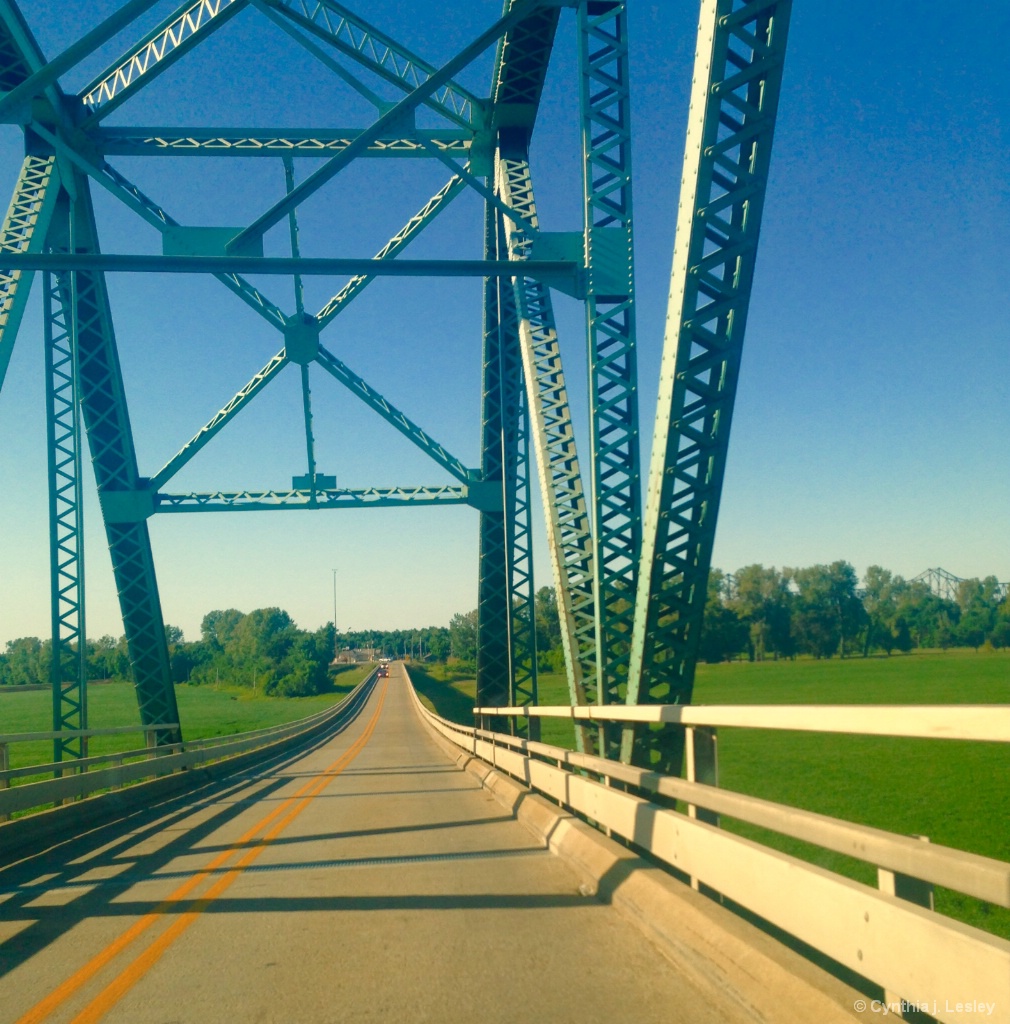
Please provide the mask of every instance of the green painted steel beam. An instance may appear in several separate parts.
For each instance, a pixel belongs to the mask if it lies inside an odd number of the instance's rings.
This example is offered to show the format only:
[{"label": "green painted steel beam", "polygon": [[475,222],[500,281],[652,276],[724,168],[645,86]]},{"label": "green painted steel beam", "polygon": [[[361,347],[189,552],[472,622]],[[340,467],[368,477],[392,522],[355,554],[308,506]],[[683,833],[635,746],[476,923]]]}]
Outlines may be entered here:
[{"label": "green painted steel beam", "polygon": [[[485,278],[482,377],[482,476],[502,492],[504,514],[485,513],[481,515],[478,584],[477,686],[480,703],[489,695],[506,693],[512,706],[538,702],[530,489],[530,426],[514,290],[511,280]],[[492,82],[489,122],[533,123],[558,20],[558,9],[536,9],[499,39]],[[492,162],[488,161],[486,185],[471,174],[468,183],[485,198],[485,260],[508,259],[503,215],[532,235],[537,234],[535,209],[511,205],[496,192]],[[513,718],[506,723],[509,729],[526,728],[526,723]],[[491,154],[490,136],[484,145]]]},{"label": "green painted steel beam", "polygon": [[344,274],[393,277],[450,277],[523,276],[571,289],[581,287],[581,267],[572,260],[526,260],[519,265],[503,260],[487,262],[480,260],[389,260],[385,259],[204,256],[179,256],[95,253],[79,254],[24,254],[10,254],[5,260],[12,268],[23,270],[87,270],[122,273],[193,273],[224,274],[245,273],[271,275],[335,276]]},{"label": "green painted steel beam", "polygon": [[59,76],[78,64],[129,24],[157,4],[160,0],[131,0],[78,41],[31,75],[0,98],[0,121],[5,121],[12,115],[19,120],[23,114],[20,109],[58,80]]},{"label": "green painted steel beam", "polygon": [[[37,252],[43,248],[59,189],[54,157],[27,156],[23,163],[6,216],[0,229],[0,252],[6,257],[10,254]],[[0,389],[3,385],[31,285],[32,273],[5,266],[0,272]]]},{"label": "green painted steel beam", "polygon": [[0,90],[6,93],[12,92],[40,70],[46,63],[14,0],[0,0]]},{"label": "green painted steel beam", "polygon": [[[522,128],[528,137],[533,128],[540,104],[547,71],[555,40],[560,13],[559,4],[543,4],[528,9],[525,16],[511,28],[499,41],[491,87],[491,108],[488,120],[493,130]],[[506,9],[510,12],[518,7],[517,0],[507,0]]]},{"label": "green painted steel beam", "polygon": [[[141,486],[108,295],[103,274],[90,270],[76,272],[77,290],[76,316],[81,403],[118,593],[142,723],[179,722],[149,533],[145,521],[114,521],[105,500],[106,494],[139,490]],[[77,204],[75,249],[94,253],[98,243],[88,179],[78,172],[73,183]],[[159,730],[155,737],[162,743],[179,741],[181,730]]]},{"label": "green painted steel beam", "polygon": [[[439,74],[439,70],[334,0],[317,0],[309,5],[299,0],[263,0],[263,5],[274,9],[387,82],[411,93]],[[424,105],[439,112],[448,119],[465,128],[481,126],[484,120],[484,102],[452,79],[453,71],[447,81],[441,81],[422,101]]]},{"label": "green painted steel beam", "polygon": [[[336,75],[381,113],[385,105],[383,99],[371,88],[334,58],[326,49],[319,45],[296,26],[291,18],[284,15],[292,13],[287,11],[282,14],[265,0],[251,0],[253,6],[257,10]],[[309,21],[310,31],[314,28]]]},{"label": "green painted steel beam", "polygon": [[[461,178],[454,176],[378,251],[374,260],[391,260],[400,254],[433,220],[454,199],[464,190],[465,186]],[[317,313],[316,318],[321,325],[326,325],[375,278],[375,274],[361,273],[355,275]]]},{"label": "green painted steel beam", "polygon": [[[481,477],[486,487],[493,487],[502,497],[502,509],[481,512],[479,524],[476,677],[477,704],[481,706],[505,706],[497,703],[484,703],[485,699],[510,699],[512,690],[511,614],[511,551],[506,538],[507,511],[510,507],[505,482],[506,464],[513,461],[517,434],[504,408],[502,360],[503,328],[500,310],[503,299],[500,279],[487,277],[484,281],[481,393]],[[497,251],[497,211],[489,204],[485,204],[485,259],[494,259]]]},{"label": "green painted steel beam", "polygon": [[417,447],[458,480],[468,485],[477,475],[428,434],[329,351],[320,345],[316,358],[317,362],[353,394],[364,402]]},{"label": "green painted steel beam", "polygon": [[174,476],[225,426],[258,394],[268,385],[289,362],[284,350],[278,353],[206,424],[198,431],[190,441],[151,478],[151,487],[157,491]]},{"label": "green painted steel beam", "polygon": [[[641,496],[633,264],[631,136],[626,3],[580,4],[578,19],[586,277],[586,303],[590,397],[590,436],[593,459],[593,544],[596,573],[596,698],[599,703],[622,703],[626,700],[628,663],[641,543]],[[615,730],[600,727],[608,756],[617,756],[620,749]]]},{"label": "green painted steel beam", "polygon": [[[629,672],[628,703],[689,703],[691,698],[731,422],[767,181],[791,8],[790,0],[704,0],[701,13],[653,444]],[[638,734],[627,728],[622,739],[621,758],[676,774],[681,768],[683,737],[680,730]]]},{"label": "green painted steel beam", "polygon": [[[34,124],[33,131],[52,146],[52,150],[100,185],[162,234],[166,236],[181,225],[158,204],[144,193],[132,182],[106,162],[96,163],[43,126]],[[233,272],[219,272],[214,275],[251,308],[274,326],[283,329],[287,319],[280,309],[240,274]]]},{"label": "green painted steel beam", "polygon": [[231,491],[170,494],[159,493],[154,498],[154,511],[159,514],[172,513],[311,510],[374,507],[393,507],[471,504],[468,486],[431,486],[346,489],[295,489],[284,491]]},{"label": "green painted steel beam", "polygon": [[198,0],[181,5],[139,42],[92,80],[80,93],[80,101],[91,114],[82,121],[83,128],[97,123],[173,64],[196,45],[223,25],[248,4],[248,0]]},{"label": "green painted steel beam", "polygon": [[[485,184],[485,180],[472,173],[468,162],[463,166],[449,154],[439,151],[433,147],[428,146],[429,153],[438,159],[467,185],[471,189],[483,198],[486,204],[490,204],[507,217],[513,218],[520,217],[519,213],[502,202],[494,192],[492,183]],[[531,235],[538,234],[537,229],[527,220],[524,225],[527,232]]]},{"label": "green painted steel beam", "polygon": [[[590,522],[581,475],[550,291],[537,281],[520,274],[531,243],[514,221],[503,217],[504,235],[500,240],[499,257],[507,252],[517,271],[513,281],[517,322],[514,329],[520,342],[531,429],[559,611],[570,698],[573,704],[595,703],[595,693],[590,690],[595,680],[594,570]],[[496,187],[504,202],[522,211],[523,217],[537,223],[536,208],[523,136],[512,132],[502,140],[497,158]],[[585,729],[578,728],[576,736],[581,748],[588,749],[591,742]]]},{"label": "green painted steel beam", "polygon": [[[321,157],[343,152],[361,132],[361,128],[278,129],[178,127],[157,126],[132,128],[103,127],[87,135],[96,150],[105,156],[282,157]],[[388,137],[374,139],[360,156],[370,158],[431,158],[428,146],[454,156],[467,157],[471,148],[472,132],[463,129],[417,130],[406,131],[402,128]]]},{"label": "green painted steel beam", "polygon": [[[77,346],[75,334],[76,283],[69,273],[60,278],[47,273],[43,277],[43,313],[46,391],[47,461],[49,493],[51,625],[52,653],[50,668],[54,732],[87,730],[87,650],[86,643],[83,508],[81,465],[81,442]],[[54,738],[54,761],[87,756],[87,739],[77,735]],[[69,223],[61,224],[64,244],[70,244]],[[62,221],[66,221],[70,203],[62,202]]]},{"label": "green painted steel beam", "polygon": [[296,207],[334,177],[374,140],[383,136],[439,90],[445,88],[457,73],[461,71],[518,21],[535,4],[535,0],[520,0],[511,12],[502,17],[444,65],[411,89],[408,94],[374,122],[370,128],[361,133],[347,149],[330,159],[310,175],[289,195],[275,203],[235,238],[229,249],[234,253],[243,253],[250,244],[255,243],[291,209]]}]

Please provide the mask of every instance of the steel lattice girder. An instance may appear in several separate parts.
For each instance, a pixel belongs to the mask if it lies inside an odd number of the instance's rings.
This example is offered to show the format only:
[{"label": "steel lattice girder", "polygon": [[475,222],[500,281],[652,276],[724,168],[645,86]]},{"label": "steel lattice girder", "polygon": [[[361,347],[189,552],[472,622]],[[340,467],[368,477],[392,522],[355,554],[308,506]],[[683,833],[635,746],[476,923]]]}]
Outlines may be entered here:
[{"label": "steel lattice girder", "polygon": [[[641,505],[632,251],[631,142],[625,3],[581,5],[578,12],[585,217],[586,299],[590,373],[591,446],[593,454],[593,541],[596,584],[595,603],[597,622],[596,692],[599,703],[620,703],[626,699],[628,661],[641,542]],[[612,741],[607,752],[616,755],[618,746]]]},{"label": "steel lattice girder", "polygon": [[[153,126],[145,128],[101,128],[92,135],[98,149],[104,156],[167,156],[218,157],[222,155],[316,157],[332,154],[347,149],[361,129],[288,129],[281,135],[266,134],[255,129],[186,128]],[[426,147],[432,146],[452,156],[468,156],[471,146],[472,132],[457,130],[424,131],[419,129],[409,133],[402,131],[394,136],[373,140],[361,157],[424,158],[429,156]]]},{"label": "steel lattice girder", "polygon": [[[58,192],[58,182],[55,178],[55,156],[29,156],[25,158],[6,217],[0,230],[0,253],[40,252],[43,246]],[[1,269],[0,274],[0,387],[3,383],[31,283],[31,272],[23,282],[25,275],[20,269]]]},{"label": "steel lattice girder", "polygon": [[[407,92],[415,91],[438,72],[436,68],[334,0],[263,0],[264,8],[276,11],[328,43],[363,67]],[[427,106],[438,111],[448,119],[466,128],[481,127],[484,119],[484,103],[450,78],[421,101]]]},{"label": "steel lattice girder", "polygon": [[233,253],[243,253],[249,245],[259,241],[267,230],[336,175],[373,141],[382,136],[452,81],[454,75],[468,65],[514,25],[535,5],[533,0],[518,0],[512,9],[444,65],[411,89],[406,96],[385,112],[356,138],[346,150],[332,157],[301,182],[296,188],[283,199],[276,202],[251,224],[232,239],[228,250]]},{"label": "steel lattice girder", "polygon": [[[655,429],[629,675],[628,703],[688,703],[691,697],[731,421],[763,207],[791,7],[790,0],[760,3],[737,0],[704,0],[700,22]],[[660,736],[642,737],[634,750],[632,728],[622,738],[622,758],[644,764],[658,761],[659,770],[679,772],[683,747],[682,731],[670,730]]]},{"label": "steel lattice girder", "polygon": [[95,123],[128,99],[132,95],[246,6],[249,0],[197,0],[183,5],[150,32],[134,47],[100,74],[81,91],[80,100],[91,115],[83,124]]},{"label": "steel lattice girder", "polygon": [[[499,279],[487,278],[484,283],[481,410],[481,477],[485,486],[494,487],[502,496],[502,510],[481,512],[479,528],[476,678],[476,699],[479,706],[501,706],[511,702],[512,666],[510,646],[511,554],[506,535],[506,518],[510,508],[506,495],[506,465],[513,461],[517,437],[514,420],[506,412],[502,363],[503,329],[501,310],[502,298]],[[497,210],[485,203],[485,259],[495,258],[497,249]]]},{"label": "steel lattice girder", "polygon": [[[538,704],[537,647],[535,616],[535,583],[533,565],[530,463],[530,423],[523,374],[521,350],[514,307],[514,295],[511,289],[499,279],[499,291],[509,307],[506,321],[511,327],[503,337],[501,361],[506,406],[516,434],[512,461],[506,463],[505,508],[510,511],[506,519],[506,548],[511,551],[510,649],[512,660],[510,705]],[[510,723],[513,731],[526,731],[531,739],[539,739],[539,719],[523,721],[513,718]]]},{"label": "steel lattice girder", "polygon": [[[51,676],[54,731],[87,729],[87,693],[83,513],[81,486],[81,437],[79,415],[77,348],[74,332],[75,284],[70,274],[56,275],[45,273],[43,280],[44,334],[49,488],[52,644]],[[87,740],[81,736],[54,739],[54,761],[87,756]],[[69,203],[63,202],[63,215],[69,215]]]},{"label": "steel lattice girder", "polygon": [[348,489],[329,488],[312,490],[211,492],[180,494],[157,494],[152,497],[153,509],[159,513],[191,513],[196,512],[309,510],[347,508],[474,504],[466,486],[437,485],[430,486]]},{"label": "steel lattice girder", "polygon": [[[126,634],[142,722],[146,724],[178,723],[179,717],[169,667],[169,658],[147,522],[116,522],[108,494],[139,490],[140,482],[104,276],[86,270],[77,273],[77,308],[79,367],[81,399]],[[91,246],[94,242],[94,224],[86,178],[80,177],[78,187]],[[157,742],[175,742],[180,738],[179,730],[159,730]],[[77,245],[89,245],[84,231]]]},{"label": "steel lattice girder", "polygon": [[[571,703],[577,704],[595,703],[596,694],[590,688],[595,680],[596,627],[594,611],[594,580],[591,532],[550,294],[546,287],[525,277],[516,277],[513,282],[523,365],[538,472],[559,611]],[[525,148],[512,132],[499,147],[496,174],[497,190],[506,203],[520,211],[524,220],[537,227],[536,209]],[[504,220],[509,257],[521,263],[529,251],[528,237],[508,218]],[[582,728],[576,730],[581,749],[588,749],[588,731]]]},{"label": "steel lattice girder", "polygon": [[[382,260],[393,259],[464,189],[464,181],[455,175],[441,190],[382,247],[374,259]],[[319,324],[324,326],[340,313],[353,298],[374,279],[374,275],[358,274],[351,278],[344,287],[325,304],[315,316]]]},{"label": "steel lattice girder", "polygon": [[[513,286],[499,278],[486,278],[484,294],[484,342],[482,368],[482,471],[485,481],[492,481],[502,491],[504,515],[481,514],[478,616],[478,702],[504,694],[508,704],[519,705],[538,702],[529,466],[529,421],[518,320]],[[502,122],[533,127],[558,21],[558,9],[536,9],[510,29],[498,42],[491,92],[492,131]],[[485,198],[485,261],[498,261],[509,258],[502,214],[510,211],[509,202],[497,193],[493,175],[480,190]],[[511,718],[500,724],[513,729],[527,727]],[[531,221],[525,220],[526,229],[536,230]],[[504,10],[509,13],[516,5],[509,2]],[[486,705],[498,705],[498,699],[488,699]]]},{"label": "steel lattice girder", "polygon": [[[503,512],[482,512],[480,530],[477,675],[478,702],[486,706],[521,705],[537,702],[537,674],[529,483],[529,420],[526,407],[518,328],[512,286],[491,277],[485,281],[482,386],[482,480],[500,491],[503,498]],[[498,209],[488,202],[485,212],[486,222],[485,247],[489,259],[504,246],[504,231]],[[525,723],[505,720],[500,725],[513,730]]]}]

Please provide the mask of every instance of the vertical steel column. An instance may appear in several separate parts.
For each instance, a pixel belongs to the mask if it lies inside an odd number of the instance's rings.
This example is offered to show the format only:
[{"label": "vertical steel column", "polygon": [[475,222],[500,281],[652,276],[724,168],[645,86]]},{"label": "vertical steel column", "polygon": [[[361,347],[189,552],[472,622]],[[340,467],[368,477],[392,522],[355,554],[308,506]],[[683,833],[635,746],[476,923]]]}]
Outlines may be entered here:
[{"label": "vertical steel column", "polygon": [[[691,695],[735,395],[767,181],[791,6],[791,1],[703,0],[700,21],[647,500],[641,563],[629,673],[628,702],[689,703]],[[622,759],[679,773],[683,754],[683,731],[670,729],[635,738],[631,728],[622,735]]]},{"label": "vertical steel column", "polygon": [[[87,729],[87,710],[85,597],[78,368],[75,310],[76,298],[75,273],[56,275],[45,273],[43,297],[49,497],[52,637],[51,675],[54,731]],[[87,743],[84,738],[55,738],[53,761],[87,756]]]},{"label": "vertical steel column", "polygon": [[[596,572],[596,695],[598,703],[620,703],[626,699],[628,664],[641,543],[641,492],[634,307],[630,117],[626,3],[591,0],[578,7],[581,123],[583,158],[587,325],[590,378],[591,443],[593,456],[593,543]],[[605,744],[610,755],[617,756],[617,739]]]},{"label": "vertical steel column", "polygon": [[[506,493],[506,463],[515,459],[510,450],[516,441],[515,433],[508,431],[503,407],[501,353],[502,341],[499,284],[496,278],[485,278],[484,283],[481,425],[481,477],[483,482],[494,486],[502,496],[501,511],[481,511],[479,531],[477,651],[476,697],[478,706],[503,706],[509,703],[512,686],[511,664],[510,547],[506,540],[506,522],[509,505]],[[493,260],[497,242],[497,210],[485,203],[485,258]]]},{"label": "vertical steel column", "polygon": [[[503,444],[506,549],[509,569],[511,683],[510,704],[520,706],[538,703],[537,676],[537,651],[534,608],[535,592],[532,551],[530,473],[529,416],[514,291],[509,281],[497,278],[498,297],[502,404],[505,429]],[[507,259],[507,244],[502,216],[497,215],[496,223],[496,259]],[[512,730],[527,731],[531,739],[539,739],[539,719],[522,720],[511,718]],[[514,441],[507,440],[513,434]]]},{"label": "vertical steel column", "polygon": [[[518,329],[535,454],[558,604],[571,704],[595,702],[595,631],[592,541],[550,292],[546,286],[522,275],[513,278]],[[514,219],[536,230],[538,226],[524,135],[502,131],[497,159],[496,190],[504,202],[522,214]],[[518,262],[528,257],[530,243],[529,234],[506,216],[504,223],[509,258]],[[575,729],[579,750],[591,749],[592,743],[587,728]]]},{"label": "vertical steel column", "polygon": [[[81,403],[122,613],[142,723],[152,725],[179,721],[147,521],[154,508],[151,493],[139,474],[105,280],[101,272],[81,271],[77,273],[77,330]],[[78,206],[76,251],[98,252],[98,243],[88,182],[80,175],[74,175]],[[181,730],[156,730],[157,743],[177,742],[181,737]]]}]

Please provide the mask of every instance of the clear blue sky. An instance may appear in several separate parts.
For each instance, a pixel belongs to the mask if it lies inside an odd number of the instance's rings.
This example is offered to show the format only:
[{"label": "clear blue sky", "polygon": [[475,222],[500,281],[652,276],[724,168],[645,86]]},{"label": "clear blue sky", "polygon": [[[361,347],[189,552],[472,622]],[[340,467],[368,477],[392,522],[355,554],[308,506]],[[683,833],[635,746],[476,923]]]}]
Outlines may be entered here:
[{"label": "clear blue sky", "polygon": [[[917,4],[796,2],[714,564],[730,571],[754,561],[784,567],[848,558],[860,573],[876,562],[908,577],[937,564],[960,576],[1010,576],[1010,474],[1008,466],[1010,351],[1006,258],[998,246],[1010,217],[1010,80],[1003,47],[1010,29],[1010,8],[992,4],[962,6],[956,18]],[[202,615],[211,608],[281,605],[308,629],[333,616],[331,568],[339,569],[337,621],[341,629],[439,624],[476,604],[477,514],[468,508],[156,517],[151,524],[165,616],[195,639]],[[109,283],[142,473],[152,474],[281,347],[279,337],[213,280],[118,276]],[[324,334],[324,343],[470,465],[479,460],[480,287],[476,282],[374,283]],[[631,1],[631,25],[640,388],[646,450],[651,435],[694,44],[696,3]],[[368,124],[371,109],[251,9],[111,116],[117,124],[349,127]],[[0,399],[0,580],[0,640],[48,633],[48,568],[40,307],[35,294]],[[447,170],[428,162],[367,161],[351,168],[304,206],[300,223],[305,255],[370,256],[447,180]],[[172,482],[179,489],[282,488],[305,469],[296,369],[291,368]],[[272,160],[112,160],[184,224],[245,225],[281,195],[283,172]],[[314,367],[313,381],[319,468],[346,486],[450,483],[434,465]],[[549,230],[578,229],[581,198],[572,12],[566,10],[532,155],[542,224]],[[501,0],[413,4],[410,23],[396,0],[369,0],[360,13],[436,64],[447,59],[497,16]],[[48,56],[59,52],[119,6],[111,0],[63,0],[57,21],[47,0],[25,0],[22,8]],[[88,635],[122,632],[97,505],[88,499]],[[481,202],[464,195],[410,251],[410,256],[480,256]],[[586,474],[584,343],[581,309],[559,296],[556,308]],[[159,251],[158,234],[94,188],[105,251]],[[61,80],[73,91],[169,10],[169,2]],[[0,161],[9,195],[20,163],[20,132],[0,130]],[[317,309],[341,284],[317,279],[307,284],[309,310]],[[277,278],[257,282],[285,309],[293,308],[290,284]],[[492,50],[461,79],[484,94]],[[551,582],[540,529],[537,583]],[[267,235],[268,252],[284,253],[284,227]]]}]

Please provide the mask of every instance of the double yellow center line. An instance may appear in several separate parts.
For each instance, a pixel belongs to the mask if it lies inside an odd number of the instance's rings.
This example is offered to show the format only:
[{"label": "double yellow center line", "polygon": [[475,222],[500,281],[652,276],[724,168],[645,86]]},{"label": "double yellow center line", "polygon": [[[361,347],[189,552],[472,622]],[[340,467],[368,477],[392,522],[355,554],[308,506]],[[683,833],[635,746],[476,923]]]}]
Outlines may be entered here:
[{"label": "double yellow center line", "polygon": [[225,892],[248,866],[254,862],[273,839],[280,835],[324,788],[354,760],[371,738],[381,713],[389,683],[387,678],[372,716],[360,737],[342,755],[320,774],[309,780],[294,794],[279,805],[226,850],[222,852],[94,957],[18,1020],[15,1024],[41,1024],[61,1005],[166,914],[171,912],[211,875],[237,855],[242,854],[228,871],[221,877],[115,978],[73,1019],[72,1024],[91,1024],[100,1020],[157,962],[166,950],[191,926],[213,901]]}]

